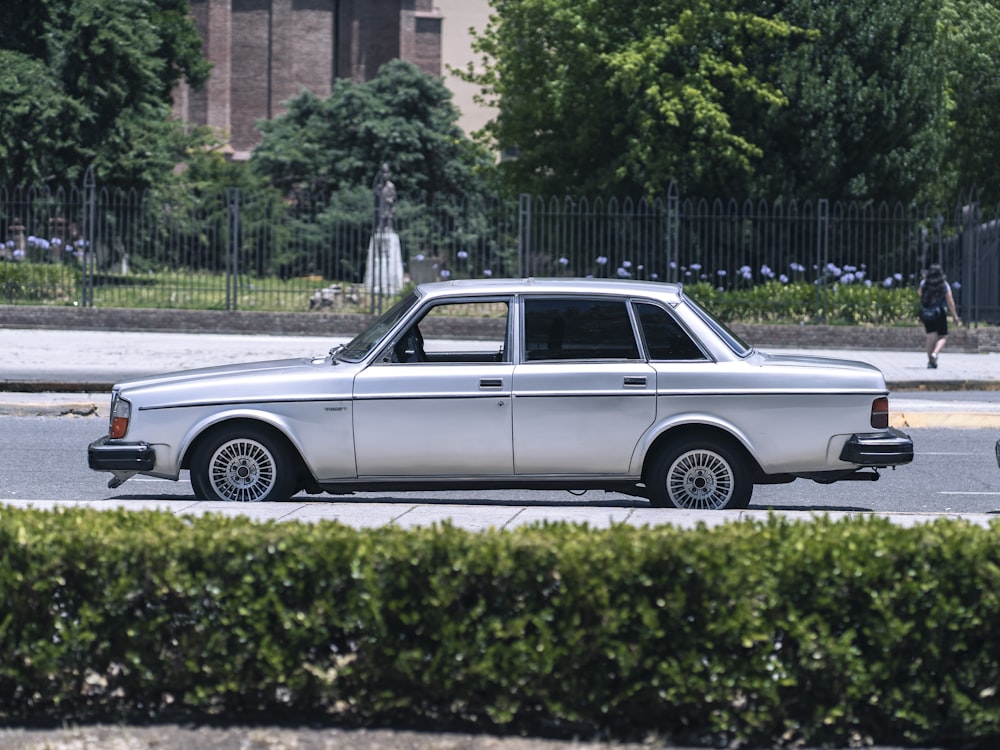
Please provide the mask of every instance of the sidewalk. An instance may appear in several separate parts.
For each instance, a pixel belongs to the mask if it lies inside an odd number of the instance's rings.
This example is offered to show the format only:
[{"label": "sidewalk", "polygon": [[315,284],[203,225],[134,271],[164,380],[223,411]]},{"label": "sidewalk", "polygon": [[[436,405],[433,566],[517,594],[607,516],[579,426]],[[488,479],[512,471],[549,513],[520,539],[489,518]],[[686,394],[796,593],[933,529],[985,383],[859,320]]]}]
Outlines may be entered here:
[{"label": "sidewalk", "polygon": [[[76,330],[0,329],[0,415],[62,414],[107,416],[108,393],[113,382],[154,373],[249,361],[307,357],[326,354],[332,346],[345,342],[345,337],[119,332]],[[760,347],[766,351],[803,354],[867,361],[883,371],[892,394],[890,401],[895,425],[906,427],[938,426],[1000,428],[1000,355],[943,351],[938,369],[928,370],[923,352],[831,349],[784,349]]]}]

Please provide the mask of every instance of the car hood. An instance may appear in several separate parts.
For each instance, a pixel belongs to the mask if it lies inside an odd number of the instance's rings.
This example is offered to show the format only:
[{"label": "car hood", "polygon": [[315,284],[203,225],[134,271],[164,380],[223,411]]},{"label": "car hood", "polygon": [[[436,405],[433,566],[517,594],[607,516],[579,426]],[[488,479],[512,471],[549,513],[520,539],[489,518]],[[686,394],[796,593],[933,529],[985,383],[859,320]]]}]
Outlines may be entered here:
[{"label": "car hood", "polygon": [[329,357],[318,357],[267,361],[193,369],[154,375],[120,382],[115,385],[121,396],[141,408],[150,408],[158,406],[187,406],[209,403],[244,403],[264,401],[281,401],[337,399],[349,397],[354,376],[358,369],[357,365],[339,363],[333,366]]}]

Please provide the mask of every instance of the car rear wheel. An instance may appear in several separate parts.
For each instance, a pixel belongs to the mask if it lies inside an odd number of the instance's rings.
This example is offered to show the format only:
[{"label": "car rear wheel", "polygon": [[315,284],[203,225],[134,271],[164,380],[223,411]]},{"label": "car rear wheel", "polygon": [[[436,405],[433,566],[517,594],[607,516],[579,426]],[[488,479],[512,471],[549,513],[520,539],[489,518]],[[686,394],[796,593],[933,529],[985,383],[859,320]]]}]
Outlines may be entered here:
[{"label": "car rear wheel", "polygon": [[748,505],[753,487],[747,463],[739,449],[722,440],[710,436],[682,440],[670,445],[655,458],[646,479],[651,504],[655,507],[668,507],[697,510],[741,509]]},{"label": "car rear wheel", "polygon": [[211,435],[193,452],[190,471],[192,485],[199,498],[211,500],[250,502],[286,501],[295,491],[295,469],[284,441],[258,426],[225,427]]}]

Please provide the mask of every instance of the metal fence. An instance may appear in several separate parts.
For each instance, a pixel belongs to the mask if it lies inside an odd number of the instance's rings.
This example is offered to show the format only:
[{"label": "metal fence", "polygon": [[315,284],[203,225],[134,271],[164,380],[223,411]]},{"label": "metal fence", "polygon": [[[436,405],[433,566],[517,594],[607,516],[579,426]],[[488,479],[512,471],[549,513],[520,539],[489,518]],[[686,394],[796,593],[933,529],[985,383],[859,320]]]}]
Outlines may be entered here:
[{"label": "metal fence", "polygon": [[[653,200],[518,197],[441,204],[399,196],[391,230],[398,237],[403,279],[415,283],[447,278],[545,276],[596,276],[707,283],[721,289],[737,289],[767,282],[872,285],[914,287],[927,264],[941,261],[954,285],[963,317],[972,322],[1000,322],[1000,213],[987,213],[971,199],[958,200],[956,209],[945,211],[914,207],[831,203],[825,200],[794,202],[707,200],[682,197],[673,187],[665,197]],[[371,272],[383,241],[368,190],[326,197],[231,189],[218,194],[110,192],[88,178],[83,186],[56,190],[0,188],[0,304],[19,304],[263,310],[305,310],[317,307],[376,307],[401,291]]]}]

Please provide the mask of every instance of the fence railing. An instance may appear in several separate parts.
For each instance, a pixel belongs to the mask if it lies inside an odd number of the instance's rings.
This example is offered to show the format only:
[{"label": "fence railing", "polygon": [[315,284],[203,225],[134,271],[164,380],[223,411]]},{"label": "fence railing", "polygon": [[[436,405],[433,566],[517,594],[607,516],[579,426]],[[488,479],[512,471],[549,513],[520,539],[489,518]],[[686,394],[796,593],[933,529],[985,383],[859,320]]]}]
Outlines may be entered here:
[{"label": "fence railing", "polygon": [[[447,278],[541,276],[596,276],[707,283],[722,289],[801,281],[816,284],[818,311],[824,305],[823,292],[831,283],[915,287],[929,262],[943,263],[966,320],[1000,322],[1000,218],[966,199],[952,212],[916,207],[832,203],[826,200],[779,202],[682,198],[673,187],[666,196],[653,200],[518,197],[440,204],[399,196],[391,230],[398,237],[403,279],[417,283]],[[0,303],[173,308],[295,310],[352,304],[364,307],[400,292],[370,272],[384,235],[365,192],[328,196],[279,196],[273,192],[230,189],[217,194],[119,193],[99,188],[89,177],[83,186],[60,189],[0,189]]]}]

